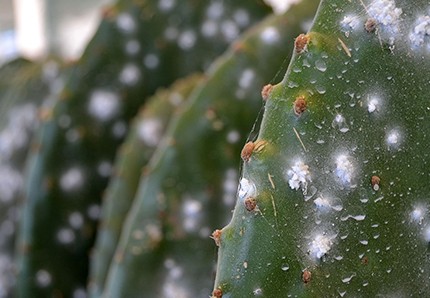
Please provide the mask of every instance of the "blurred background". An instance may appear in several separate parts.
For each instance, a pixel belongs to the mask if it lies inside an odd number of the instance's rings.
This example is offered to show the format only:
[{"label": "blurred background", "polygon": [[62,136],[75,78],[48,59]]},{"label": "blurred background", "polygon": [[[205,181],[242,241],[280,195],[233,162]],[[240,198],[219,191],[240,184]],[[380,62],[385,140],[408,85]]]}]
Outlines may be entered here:
[{"label": "blurred background", "polygon": [[78,58],[82,52],[85,45],[94,33],[101,17],[100,8],[113,2],[112,0],[77,0],[73,1],[65,0],[0,0],[0,64],[17,57],[21,54],[28,58],[37,59],[45,56],[49,53],[62,57],[66,60]]},{"label": "blurred background", "polygon": [[[0,0],[0,65],[21,55],[31,59],[37,59],[45,57],[49,53],[67,60],[77,59],[81,54],[86,44],[94,33],[101,18],[100,9],[107,4],[112,4],[115,0]],[[274,7],[275,12],[281,13],[298,0],[265,0]]]}]

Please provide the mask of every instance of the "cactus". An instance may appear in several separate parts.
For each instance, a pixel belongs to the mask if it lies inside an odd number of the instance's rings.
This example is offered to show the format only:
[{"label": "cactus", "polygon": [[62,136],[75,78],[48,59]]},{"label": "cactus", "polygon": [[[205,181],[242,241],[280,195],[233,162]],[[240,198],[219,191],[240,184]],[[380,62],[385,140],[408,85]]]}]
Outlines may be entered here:
[{"label": "cactus", "polygon": [[429,31],[428,1],[386,0],[360,1],[322,0],[311,30],[296,39],[296,49],[284,79],[270,90],[258,138],[244,147],[243,171],[232,221],[216,233],[219,246],[217,272],[212,297],[380,297],[428,296],[430,292],[430,261],[428,257],[430,240],[429,189],[427,185],[429,156],[427,151],[428,107],[426,96],[430,91],[428,70],[430,66],[429,49],[430,42]]},{"label": "cactus", "polygon": [[[181,1],[180,5],[173,1],[143,1],[121,0],[115,5],[104,10],[103,19],[98,30],[79,61],[75,65],[54,107],[45,110],[43,122],[32,147],[30,155],[25,190],[26,200],[23,213],[18,245],[18,297],[74,296],[84,294],[88,272],[88,255],[94,240],[100,209],[101,197],[111,171],[111,164],[117,149],[126,134],[128,121],[147,97],[159,87],[169,85],[174,79],[202,69],[225,49],[232,39],[248,26],[268,13],[269,9],[258,1]],[[227,32],[224,27],[233,28]]]},{"label": "cactus", "polygon": [[97,239],[91,260],[91,272],[89,280],[89,295],[96,298],[101,294],[108,269],[116,247],[124,218],[129,209],[138,185],[140,174],[149,160],[163,135],[172,115],[186,100],[193,89],[202,79],[203,75],[193,75],[185,79],[179,80],[168,89],[158,91],[144,106],[134,120],[129,133],[116,158],[113,174],[105,193],[103,200],[102,214],[98,231]]},{"label": "cactus", "polygon": [[55,61],[46,62],[45,67],[40,63],[34,63],[24,59],[16,59],[3,66],[0,70],[0,116],[0,246],[0,297],[7,297],[11,292],[15,282],[15,268],[13,262],[16,232],[18,224],[22,192],[24,185],[24,175],[25,161],[29,148],[29,144],[32,136],[38,127],[39,119],[38,109],[42,104],[46,104],[55,93],[56,87],[61,80],[58,76],[59,65]]},{"label": "cactus", "polygon": [[132,206],[125,222],[117,249],[109,271],[102,297],[136,297],[144,293],[144,297],[201,297],[210,291],[213,266],[213,252],[207,239],[212,228],[226,222],[228,212],[231,208],[236,187],[235,180],[238,174],[235,167],[240,149],[240,143],[246,140],[251,124],[261,106],[260,90],[263,82],[275,76],[273,69],[284,62],[283,52],[292,48],[292,35],[300,31],[302,17],[312,16],[312,6],[298,6],[287,15],[270,18],[249,32],[243,39],[236,42],[229,51],[211,67],[205,81],[193,91],[185,106],[171,122],[167,133],[143,174]]}]

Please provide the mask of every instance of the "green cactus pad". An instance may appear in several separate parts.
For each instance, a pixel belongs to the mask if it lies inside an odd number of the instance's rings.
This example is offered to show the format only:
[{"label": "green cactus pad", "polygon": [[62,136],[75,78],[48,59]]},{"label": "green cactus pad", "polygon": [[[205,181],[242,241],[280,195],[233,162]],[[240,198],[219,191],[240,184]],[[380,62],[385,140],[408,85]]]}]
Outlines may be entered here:
[{"label": "green cactus pad", "polygon": [[89,294],[93,297],[100,296],[111,260],[114,254],[119,238],[123,222],[133,200],[137,189],[140,176],[163,135],[171,117],[186,101],[193,88],[203,79],[203,75],[193,75],[185,79],[178,80],[168,89],[158,91],[144,106],[134,120],[129,133],[124,143],[119,150],[113,170],[113,174],[104,196],[102,212],[95,248],[93,252],[89,285]]},{"label": "green cactus pad", "polygon": [[[111,171],[112,161],[117,150],[126,135],[128,122],[146,98],[161,86],[166,86],[178,77],[202,69],[225,49],[234,36],[222,29],[226,26],[234,28],[235,35],[268,13],[268,8],[259,2],[249,1],[140,1],[124,0],[103,11],[103,19],[94,37],[75,66],[62,91],[58,103],[47,113],[34,145],[29,163],[28,180],[26,186],[26,200],[18,246],[18,297],[74,296],[85,293],[89,265],[88,260],[90,249],[93,244],[100,210],[101,197]],[[208,26],[216,31],[202,30],[206,21],[213,21]]]},{"label": "green cactus pad", "polygon": [[[236,206],[231,222],[218,233],[220,245],[216,278],[214,288],[218,297],[328,297],[424,297],[430,294],[430,267],[429,250],[430,234],[428,149],[429,111],[427,97],[430,91],[429,21],[427,1],[395,1],[391,0],[351,1],[323,0],[310,32],[296,39],[296,51],[283,81],[274,87],[267,102],[257,142],[266,144],[244,164]],[[247,208],[251,199],[256,203],[254,209]]]},{"label": "green cactus pad", "polygon": [[22,202],[22,193],[24,186],[24,176],[25,162],[32,137],[38,126],[40,106],[48,103],[50,98],[55,92],[55,85],[61,84],[58,74],[59,65],[52,61],[45,64],[31,62],[20,58],[3,65],[0,69],[0,189],[0,264],[0,296],[5,297],[10,296],[15,283],[14,264],[14,256],[16,232],[18,225],[20,206]]},{"label": "green cactus pad", "polygon": [[211,67],[205,82],[195,89],[186,105],[173,121],[160,147],[156,152],[141,180],[138,191],[123,229],[114,260],[110,269],[104,293],[105,297],[132,297],[143,293],[147,297],[203,297],[209,295],[214,265],[214,250],[208,239],[214,228],[226,222],[237,187],[236,180],[238,176],[237,165],[242,144],[248,137],[247,132],[261,107],[261,88],[272,79],[285,60],[281,53],[292,49],[294,35],[300,32],[301,19],[314,14],[301,7],[284,16],[272,17],[256,27],[241,40],[235,43],[230,50]]}]

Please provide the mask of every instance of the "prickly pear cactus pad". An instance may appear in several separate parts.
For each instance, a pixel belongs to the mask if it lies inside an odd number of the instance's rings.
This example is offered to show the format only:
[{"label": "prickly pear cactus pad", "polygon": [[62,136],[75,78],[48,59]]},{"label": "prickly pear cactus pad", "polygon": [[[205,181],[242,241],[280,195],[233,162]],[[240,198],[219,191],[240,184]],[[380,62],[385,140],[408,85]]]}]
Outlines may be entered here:
[{"label": "prickly pear cactus pad", "polygon": [[261,107],[261,88],[266,80],[270,80],[284,61],[283,52],[293,46],[293,35],[300,31],[301,19],[313,14],[311,5],[298,7],[284,16],[272,17],[255,27],[245,36],[234,44],[230,50],[214,63],[207,74],[207,79],[194,90],[183,108],[172,121],[166,135],[143,174],[135,199],[123,227],[119,243],[106,280],[103,297],[137,297],[144,293],[145,297],[205,297],[212,286],[214,263],[214,249],[209,238],[213,229],[226,222],[233,207],[238,175],[237,166],[242,143],[246,140],[253,121]]},{"label": "prickly pear cactus pad", "polygon": [[105,9],[100,27],[81,58],[76,64],[61,93],[59,102],[50,110],[45,111],[41,128],[33,145],[29,161],[25,204],[18,246],[18,297],[74,296],[84,294],[87,280],[89,251],[94,241],[102,194],[111,173],[112,161],[118,147],[126,135],[128,122],[143,101],[159,87],[169,84],[178,77],[203,68],[221,53],[234,38],[247,27],[268,13],[269,9],[258,1],[154,1],[120,0],[115,6]]},{"label": "prickly pear cactus pad", "polygon": [[267,100],[258,138],[244,149],[245,160],[232,221],[215,235],[220,248],[213,297],[416,297],[430,296],[430,263],[429,252],[430,232],[429,169],[430,157],[428,153],[430,124],[429,120],[430,68],[430,3],[426,1],[373,0],[366,1],[322,0],[311,31],[296,38],[296,50],[283,81],[272,88]]}]

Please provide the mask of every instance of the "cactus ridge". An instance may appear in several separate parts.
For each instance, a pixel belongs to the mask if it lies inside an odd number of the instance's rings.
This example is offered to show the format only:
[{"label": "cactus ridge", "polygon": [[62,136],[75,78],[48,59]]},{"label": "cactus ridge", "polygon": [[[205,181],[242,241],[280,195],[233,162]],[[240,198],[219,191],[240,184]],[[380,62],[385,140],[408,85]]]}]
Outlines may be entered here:
[{"label": "cactus ridge", "polygon": [[[281,54],[286,48],[293,49],[292,37],[300,31],[300,23],[293,13],[283,16],[270,18],[250,31],[244,38],[236,42],[227,53],[213,64],[208,71],[206,81],[196,88],[184,107],[170,124],[166,136],[162,139],[161,147],[157,149],[141,179],[135,199],[126,220],[105,287],[104,296],[127,297],[143,293],[152,297],[173,295],[174,290],[176,294],[193,297],[205,295],[210,289],[213,254],[207,239],[212,228],[224,222],[227,218],[221,215],[229,211],[236,188],[234,181],[238,174],[235,167],[240,149],[240,143],[247,139],[248,124],[257,114],[261,106],[261,98],[259,94],[265,80],[272,78],[274,66],[283,64],[284,58]],[[297,9],[296,13],[306,16],[313,12]],[[235,90],[234,95],[229,90]],[[210,187],[206,181],[211,181]]]},{"label": "cactus ridge", "polygon": [[88,274],[89,252],[93,244],[100,212],[101,198],[111,172],[113,159],[127,132],[129,120],[135,115],[138,108],[157,88],[170,85],[177,78],[203,69],[229,45],[233,37],[217,26],[213,35],[193,28],[202,28],[208,18],[234,27],[234,36],[238,35],[247,27],[269,13],[269,9],[258,1],[181,1],[180,5],[173,1],[142,1],[120,0],[116,4],[103,10],[103,19],[94,37],[90,42],[79,61],[75,64],[55,104],[51,109],[47,109],[30,154],[25,191],[26,200],[23,213],[18,244],[18,281],[17,296],[46,297],[54,295],[74,296],[85,292]]},{"label": "cactus ridge", "polygon": [[126,139],[119,150],[115,163],[112,176],[104,196],[101,219],[94,251],[91,258],[91,272],[89,282],[89,294],[93,297],[100,296],[111,260],[114,254],[123,222],[137,190],[139,178],[163,135],[171,117],[180,106],[186,103],[189,94],[199,82],[203,79],[202,75],[197,74],[177,81],[168,89],[159,90],[154,96],[149,99],[132,122],[132,126]]}]

